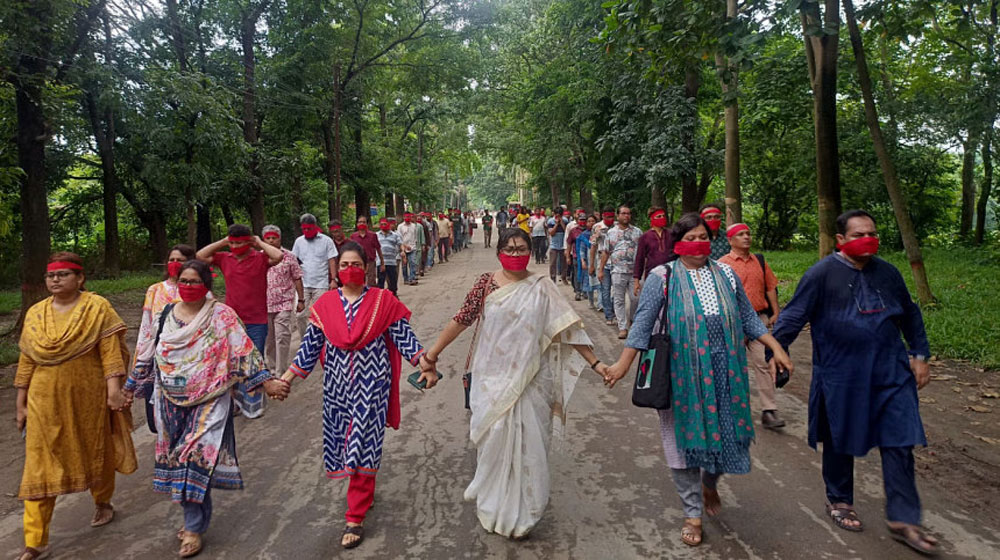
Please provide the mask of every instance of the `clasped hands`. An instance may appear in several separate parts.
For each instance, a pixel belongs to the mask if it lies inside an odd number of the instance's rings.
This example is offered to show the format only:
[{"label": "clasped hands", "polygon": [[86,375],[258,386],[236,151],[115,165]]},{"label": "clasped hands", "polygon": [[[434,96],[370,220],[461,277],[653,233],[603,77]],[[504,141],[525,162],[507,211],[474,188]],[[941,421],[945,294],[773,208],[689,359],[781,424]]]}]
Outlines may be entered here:
[{"label": "clasped hands", "polygon": [[431,356],[427,353],[425,353],[420,356],[419,363],[421,374],[417,382],[426,381],[425,389],[429,389],[435,386],[441,377],[436,372],[437,356]]}]

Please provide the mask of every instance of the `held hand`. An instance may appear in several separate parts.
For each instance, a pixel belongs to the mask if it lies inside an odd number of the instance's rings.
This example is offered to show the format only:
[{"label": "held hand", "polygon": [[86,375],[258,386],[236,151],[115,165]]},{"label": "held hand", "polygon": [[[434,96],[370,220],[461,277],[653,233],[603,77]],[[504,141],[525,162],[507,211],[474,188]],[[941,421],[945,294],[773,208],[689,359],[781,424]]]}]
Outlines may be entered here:
[{"label": "held hand", "polygon": [[125,401],[125,407],[127,408],[131,407],[131,406],[134,401],[134,391],[130,391],[122,388],[122,395]]},{"label": "held hand", "polygon": [[607,364],[602,363],[597,366],[596,371],[604,380],[607,380],[609,374],[610,368]]},{"label": "held hand", "polygon": [[107,403],[108,408],[114,411],[119,411],[126,407],[126,399],[121,391],[116,391],[108,394]]},{"label": "held hand", "polygon": [[911,357],[910,360],[910,366],[916,380],[918,390],[922,389],[928,385],[930,381],[930,372],[928,363]]},{"label": "held hand", "polygon": [[263,386],[268,396],[273,400],[283,401],[290,394],[290,386],[288,383],[281,380],[272,378],[264,382]]},{"label": "held hand", "polygon": [[617,382],[625,376],[626,372],[626,367],[622,364],[616,363],[609,367],[605,381],[606,386],[610,389],[614,387]]}]

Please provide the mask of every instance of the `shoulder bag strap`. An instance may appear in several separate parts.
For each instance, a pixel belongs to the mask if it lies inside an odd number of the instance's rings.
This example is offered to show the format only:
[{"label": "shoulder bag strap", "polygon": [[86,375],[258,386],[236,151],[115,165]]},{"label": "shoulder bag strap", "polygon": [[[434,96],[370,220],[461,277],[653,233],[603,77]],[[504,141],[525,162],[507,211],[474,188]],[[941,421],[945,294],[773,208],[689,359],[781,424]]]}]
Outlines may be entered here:
[{"label": "shoulder bag strap", "polygon": [[176,303],[172,303],[165,306],[160,315],[159,320],[158,328],[154,340],[154,352],[155,354],[155,349],[158,344],[161,334],[164,328],[167,317],[172,311]]},{"label": "shoulder bag strap", "polygon": [[472,341],[470,343],[469,351],[467,356],[467,360],[465,366],[465,371],[468,372],[470,367],[474,349],[480,326],[485,306],[485,298],[490,294],[486,291],[492,286],[494,279],[494,274],[491,274],[489,281],[484,289],[484,294],[479,315],[477,319]]}]

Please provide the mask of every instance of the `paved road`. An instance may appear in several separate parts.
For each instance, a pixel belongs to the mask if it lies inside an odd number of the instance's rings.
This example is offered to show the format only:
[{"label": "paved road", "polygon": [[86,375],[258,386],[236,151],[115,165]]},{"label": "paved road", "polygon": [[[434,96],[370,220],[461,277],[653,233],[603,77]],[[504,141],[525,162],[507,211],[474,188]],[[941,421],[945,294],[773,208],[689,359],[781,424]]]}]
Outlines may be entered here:
[{"label": "paved road", "polygon": [[[880,525],[883,501],[877,454],[857,463],[857,507],[870,529],[859,535],[838,530],[825,518],[818,456],[805,443],[806,404],[788,392],[779,394],[779,403],[790,425],[780,434],[759,429],[751,475],[722,478],[723,513],[705,522],[705,543],[693,550],[678,541],[682,512],[661,451],[655,414],[632,407],[627,383],[607,392],[595,374],[585,374],[571,400],[566,439],[552,452],[552,498],[546,516],[526,542],[513,542],[480,529],[473,506],[461,498],[474,470],[475,450],[470,444],[459,376],[471,334],[467,331],[442,357],[443,385],[422,395],[403,384],[403,429],[389,432],[374,505],[367,523],[368,538],[359,550],[343,551],[339,545],[345,507],[346,483],[324,479],[321,461],[320,374],[296,385],[289,400],[271,407],[261,420],[237,419],[237,443],[247,489],[215,493],[215,514],[201,557],[222,559],[419,558],[631,559],[640,558],[798,559],[803,558],[917,558],[891,539]],[[52,527],[53,558],[169,558],[177,552],[174,532],[181,523],[180,508],[150,490],[152,436],[143,428],[135,433],[141,468],[136,474],[118,479],[116,522],[101,529],[90,529],[91,502],[87,493],[60,498]],[[418,287],[404,287],[400,297],[412,308],[416,332],[427,345],[458,306],[477,275],[497,265],[492,252],[479,248],[461,253],[427,277]],[[927,525],[945,540],[945,558],[1000,558],[1000,527],[982,525],[975,512],[960,510],[932,481],[920,480]],[[604,361],[615,359],[621,349],[614,330],[584,304],[575,303]],[[14,554],[22,547],[20,510],[9,511],[0,521],[0,554]],[[808,368],[803,368],[796,383],[807,383]]]}]

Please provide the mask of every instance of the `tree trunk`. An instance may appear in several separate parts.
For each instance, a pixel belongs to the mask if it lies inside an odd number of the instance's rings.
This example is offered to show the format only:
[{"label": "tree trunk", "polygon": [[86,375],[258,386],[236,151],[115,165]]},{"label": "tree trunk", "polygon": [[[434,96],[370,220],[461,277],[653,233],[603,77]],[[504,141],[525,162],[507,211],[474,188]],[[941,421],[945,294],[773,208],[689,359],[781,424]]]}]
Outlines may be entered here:
[{"label": "tree trunk", "polygon": [[560,204],[560,191],[559,184],[554,178],[550,178],[549,180],[551,199],[552,197],[552,208],[557,208]]},{"label": "tree trunk", "polygon": [[249,209],[252,229],[255,234],[259,234],[265,224],[264,198],[259,169],[259,141],[257,131],[257,121],[255,111],[255,49],[256,23],[261,13],[256,9],[245,15],[241,24],[241,40],[244,84],[242,114],[244,139],[249,146],[250,154],[248,165],[249,184],[248,189],[250,194]]},{"label": "tree trunk", "polygon": [[205,204],[198,204],[196,208],[196,222],[197,226],[196,243],[197,248],[203,247],[212,243],[214,239],[213,233],[211,230],[211,210],[209,206]]},{"label": "tree trunk", "polygon": [[961,173],[961,182],[962,186],[961,193],[960,218],[959,237],[968,238],[973,228],[973,221],[976,210],[976,190],[975,177],[976,153],[979,147],[979,134],[970,130],[966,138],[962,143],[963,147],[963,155]]},{"label": "tree trunk", "polygon": [[581,185],[579,193],[580,201],[580,206],[584,208],[588,215],[594,211],[594,205],[593,194],[588,184],[585,180]]},{"label": "tree trunk", "polygon": [[[684,94],[687,101],[690,105],[689,117],[692,121],[691,127],[684,127],[682,142],[684,148],[693,157],[696,151],[695,146],[698,116],[697,107],[697,97],[700,86],[700,74],[694,63],[689,63],[685,71]],[[683,171],[681,179],[682,185],[682,212],[696,212],[702,200],[698,192],[697,165],[692,165],[690,169]]]},{"label": "tree trunk", "polygon": [[[739,108],[737,95],[738,89],[738,69],[725,57],[719,52],[716,57],[719,70],[722,74],[721,79],[721,84],[725,106],[725,152],[724,161],[726,224],[742,223],[742,200],[740,182]],[[726,0],[726,17],[729,22],[737,17],[737,0]]]},{"label": "tree trunk", "polygon": [[186,229],[186,244],[192,247],[198,248],[197,227],[196,203],[193,197],[190,186],[185,193],[185,207]]},{"label": "tree trunk", "polygon": [[159,212],[151,212],[148,223],[144,221],[150,236],[150,244],[156,262],[161,258],[165,260],[167,256],[168,246],[168,238],[165,219],[163,214]]},{"label": "tree trunk", "polygon": [[974,242],[977,246],[983,243],[985,232],[986,214],[991,193],[993,177],[992,148],[992,141],[993,133],[992,126],[989,126],[984,133],[982,145],[983,175],[981,190],[976,209],[976,218]]},{"label": "tree trunk", "polygon": [[895,166],[887,149],[882,133],[874,100],[872,85],[863,44],[852,0],[843,0],[848,29],[858,71],[858,76],[862,92],[866,120],[896,219],[906,254],[911,267],[918,298],[924,305],[934,301],[927,277],[917,235],[909,213],[906,199],[899,184]]},{"label": "tree trunk", "polygon": [[667,202],[663,190],[660,186],[654,186],[651,190],[651,206],[665,208],[667,207]]},{"label": "tree trunk", "polygon": [[[17,325],[18,331],[23,323],[24,317],[31,305],[45,297],[47,292],[43,278],[51,248],[46,182],[45,147],[48,137],[46,129],[42,97],[51,39],[46,31],[37,45],[37,57],[26,54],[20,55],[12,81],[15,91],[15,101],[17,120],[16,144],[18,151],[18,165],[23,172],[19,192],[20,200],[19,207],[22,226],[21,257],[21,307]],[[37,20],[42,28],[46,27],[51,15],[44,7],[29,4],[26,17]]]},{"label": "tree trunk", "polygon": [[330,195],[330,219],[340,220],[342,216],[341,194],[341,117],[343,94],[341,80],[341,65],[337,63],[334,67],[334,90],[333,113],[333,168],[334,190]]},{"label": "tree trunk", "polygon": [[119,258],[120,250],[118,227],[117,195],[120,190],[120,183],[115,167],[114,147],[115,131],[112,111],[110,105],[101,110],[97,102],[97,93],[88,90],[83,93],[83,102],[98,149],[102,170],[104,231],[105,237],[104,265],[107,273],[117,278],[120,268]]},{"label": "tree trunk", "polygon": [[294,233],[293,238],[297,238],[301,233],[299,219],[304,212],[304,208],[302,194],[302,177],[299,168],[296,166],[293,171],[291,182],[291,188],[290,197],[291,209],[293,216],[293,223]]},{"label": "tree trunk", "polygon": [[815,134],[819,238],[819,256],[826,256],[834,250],[836,230],[835,222],[842,209],[840,182],[839,154],[837,132],[837,65],[839,41],[840,15],[839,0],[824,0],[824,12],[821,20],[818,3],[802,3],[802,18],[806,53],[814,97],[814,130]]},{"label": "tree trunk", "polygon": [[231,207],[228,203],[221,203],[221,209],[225,223],[226,223],[227,227],[236,223]]}]

